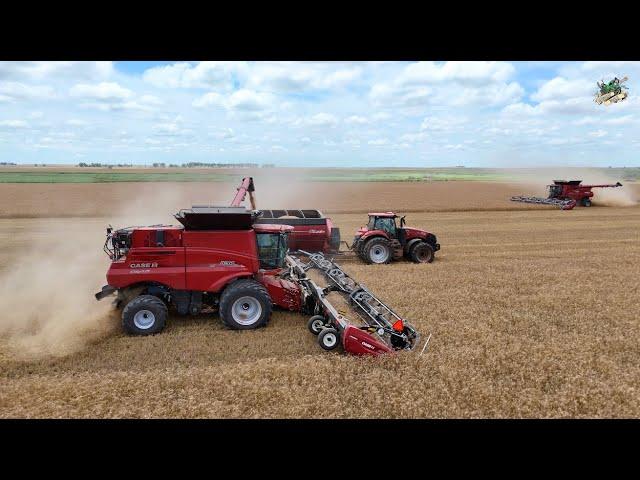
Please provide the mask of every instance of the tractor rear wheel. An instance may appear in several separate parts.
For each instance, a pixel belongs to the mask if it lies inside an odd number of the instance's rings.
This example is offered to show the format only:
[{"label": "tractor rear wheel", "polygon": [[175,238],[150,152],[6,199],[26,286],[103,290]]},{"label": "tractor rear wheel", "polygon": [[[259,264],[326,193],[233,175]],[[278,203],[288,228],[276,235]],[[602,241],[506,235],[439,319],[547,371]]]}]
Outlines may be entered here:
[{"label": "tractor rear wheel", "polygon": [[363,257],[366,262],[370,264],[386,264],[390,262],[392,255],[391,243],[387,239],[380,237],[376,237],[366,242],[363,248]]},{"label": "tractor rear wheel", "polygon": [[266,325],[270,317],[272,309],[272,301],[265,287],[260,283],[253,280],[243,279],[234,282],[225,288],[220,297],[219,310],[219,314],[224,324],[231,329],[241,330],[258,328]]},{"label": "tractor rear wheel", "polygon": [[427,243],[422,241],[415,244],[411,249],[409,255],[411,260],[415,263],[429,263],[433,262],[435,253],[432,247]]},{"label": "tractor rear wheel", "polygon": [[125,306],[122,313],[122,322],[124,330],[128,333],[136,335],[148,335],[158,333],[164,328],[168,314],[167,307],[161,299],[152,295],[141,295],[134,298],[129,302]]}]

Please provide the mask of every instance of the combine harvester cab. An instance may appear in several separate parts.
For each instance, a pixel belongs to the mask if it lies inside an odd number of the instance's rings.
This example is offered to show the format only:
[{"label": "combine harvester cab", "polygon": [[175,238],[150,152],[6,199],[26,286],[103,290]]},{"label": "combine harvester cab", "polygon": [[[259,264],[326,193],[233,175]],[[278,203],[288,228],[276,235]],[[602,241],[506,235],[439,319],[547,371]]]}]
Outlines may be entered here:
[{"label": "combine harvester cab", "polygon": [[591,198],[595,195],[592,191],[593,188],[615,188],[623,186],[620,182],[613,184],[601,184],[583,185],[581,180],[554,180],[553,184],[547,186],[549,193],[547,198],[520,196],[515,196],[511,197],[511,201],[557,206],[562,210],[571,210],[577,205],[588,207],[592,204]]}]

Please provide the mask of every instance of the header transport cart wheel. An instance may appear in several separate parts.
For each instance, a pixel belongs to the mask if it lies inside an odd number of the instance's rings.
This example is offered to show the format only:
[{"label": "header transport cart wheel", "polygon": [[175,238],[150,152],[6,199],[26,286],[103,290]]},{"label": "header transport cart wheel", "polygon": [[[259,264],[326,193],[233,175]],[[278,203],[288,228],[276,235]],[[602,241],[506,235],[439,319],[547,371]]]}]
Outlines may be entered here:
[{"label": "header transport cart wheel", "polygon": [[319,333],[318,339],[320,346],[325,350],[329,351],[334,349],[338,346],[339,342],[339,335],[337,330],[333,328],[325,328]]},{"label": "header transport cart wheel", "polygon": [[310,332],[315,335],[319,335],[323,328],[326,322],[325,318],[321,315],[315,315],[310,318],[307,324],[307,326]]}]

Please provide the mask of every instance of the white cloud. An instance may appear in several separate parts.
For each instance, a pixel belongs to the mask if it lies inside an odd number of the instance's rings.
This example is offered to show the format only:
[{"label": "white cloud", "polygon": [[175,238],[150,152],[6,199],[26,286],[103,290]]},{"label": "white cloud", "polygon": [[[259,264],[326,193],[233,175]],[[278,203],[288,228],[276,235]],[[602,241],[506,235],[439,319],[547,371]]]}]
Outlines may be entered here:
[{"label": "white cloud", "polygon": [[599,130],[590,132],[589,134],[590,136],[598,138],[603,137],[607,135],[607,131],[600,129]]},{"label": "white cloud", "polygon": [[346,124],[353,125],[359,125],[368,124],[370,120],[362,116],[354,115],[344,119],[344,123]]},{"label": "white cloud", "polygon": [[368,95],[375,105],[417,107],[429,104],[438,105],[469,106],[491,106],[511,103],[518,100],[524,93],[524,89],[516,82],[508,82],[515,72],[513,65],[503,62],[446,62],[440,65],[433,62],[417,62],[409,65],[391,81],[374,84]]},{"label": "white cloud", "polygon": [[220,107],[231,111],[252,113],[265,111],[273,107],[273,97],[269,94],[246,89],[240,89],[227,96],[222,95],[216,92],[210,92],[198,98],[193,101],[193,106],[197,108],[202,108],[211,106]]},{"label": "white cloud", "polygon": [[14,62],[0,62],[0,80],[5,79],[10,79],[22,81],[34,80],[39,81],[44,79],[51,80],[64,78],[69,79],[76,79],[97,80],[107,78],[115,73],[112,61],[82,61],[78,62],[72,61],[16,61]]},{"label": "white cloud", "polygon": [[111,82],[102,82],[98,84],[78,84],[71,88],[69,92],[71,96],[76,97],[103,100],[124,100],[133,96],[133,91],[121,86],[117,83]]},{"label": "white cloud", "polygon": [[2,120],[4,121],[0,121],[0,127],[3,127],[13,129],[19,129],[28,128],[29,124],[25,121],[21,120]]},{"label": "white cloud", "polygon": [[452,82],[468,86],[483,86],[496,83],[504,83],[514,75],[516,69],[509,63],[504,62],[464,61],[451,61],[439,65],[434,62],[420,62],[409,64],[398,81],[402,84],[447,83]]},{"label": "white cloud", "polygon": [[368,141],[368,144],[374,146],[382,146],[387,145],[389,144],[389,140],[387,138],[383,138],[381,139],[377,139]]},{"label": "white cloud", "polygon": [[361,75],[361,68],[352,66],[344,66],[340,64],[328,62],[317,63],[311,62],[258,62],[252,65],[248,73],[247,84],[249,88],[259,89],[277,92],[301,92],[313,90],[324,90],[339,89],[351,83]]},{"label": "white cloud", "polygon": [[554,100],[579,97],[585,97],[595,92],[595,88],[593,82],[583,79],[578,79],[568,80],[563,77],[556,77],[544,83],[531,97],[534,101],[542,102],[548,100]]},{"label": "white cloud", "polygon": [[227,89],[231,87],[233,83],[233,74],[245,70],[247,65],[243,62],[222,62],[208,61],[206,62],[200,62],[195,65],[185,62],[151,68],[145,71],[143,75],[143,79],[153,85],[160,88],[222,88]]},{"label": "white cloud", "polygon": [[40,99],[53,98],[55,95],[53,88],[49,86],[37,85],[31,85],[15,82],[0,82],[0,95],[8,100],[5,101],[17,100]]},{"label": "white cloud", "polygon": [[593,116],[586,116],[579,119],[574,122],[574,125],[590,125],[595,124],[602,125],[600,124],[613,125],[624,125],[628,124],[634,120],[634,115],[625,115],[620,117],[608,118],[601,118]]},{"label": "white cloud", "polygon": [[75,119],[70,119],[65,122],[67,125],[71,126],[75,126],[80,127],[89,125],[87,124],[89,123],[85,121],[80,119],[77,119],[73,118]]},{"label": "white cloud", "polygon": [[444,131],[451,131],[456,130],[460,127],[464,125],[468,122],[468,118],[464,117],[459,117],[449,116],[447,117],[425,117],[420,127],[421,130]]},{"label": "white cloud", "polygon": [[309,117],[297,118],[293,123],[294,126],[311,127],[329,128],[334,127],[338,124],[339,120],[335,115],[326,113],[319,113]]}]

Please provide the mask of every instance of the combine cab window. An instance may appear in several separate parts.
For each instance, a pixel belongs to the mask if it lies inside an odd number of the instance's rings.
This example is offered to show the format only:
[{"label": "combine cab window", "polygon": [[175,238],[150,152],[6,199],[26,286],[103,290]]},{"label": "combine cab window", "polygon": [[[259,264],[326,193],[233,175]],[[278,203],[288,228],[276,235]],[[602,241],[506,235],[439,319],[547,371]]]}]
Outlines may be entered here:
[{"label": "combine cab window", "polygon": [[278,233],[259,233],[255,236],[257,237],[258,251],[260,263],[260,267],[264,269],[272,269],[281,268],[284,264],[284,259],[288,250],[287,235]]}]

